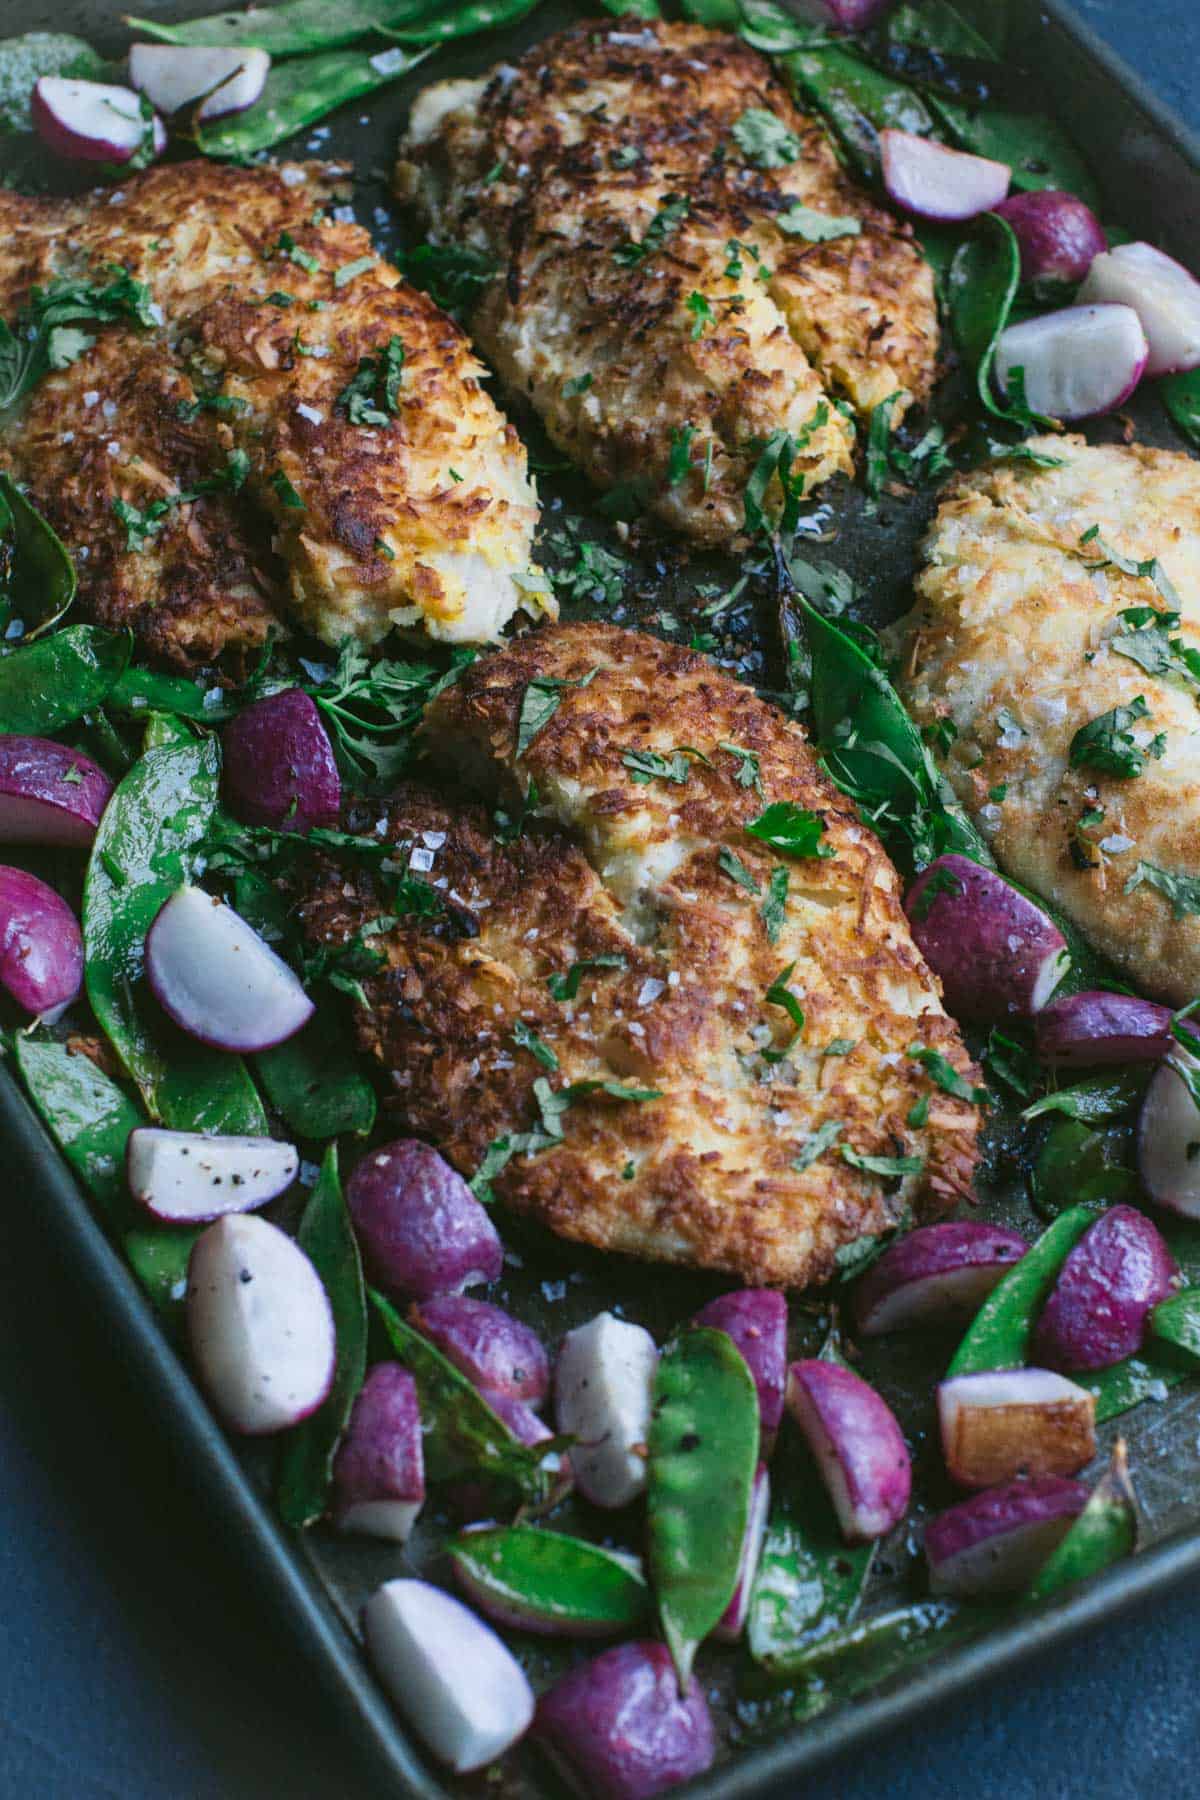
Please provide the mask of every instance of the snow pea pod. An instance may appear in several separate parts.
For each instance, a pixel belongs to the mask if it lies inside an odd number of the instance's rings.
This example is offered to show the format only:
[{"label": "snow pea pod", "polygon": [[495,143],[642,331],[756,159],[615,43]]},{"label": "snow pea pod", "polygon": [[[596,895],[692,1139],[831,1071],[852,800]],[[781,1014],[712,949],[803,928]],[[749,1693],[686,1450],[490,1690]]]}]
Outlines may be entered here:
[{"label": "snow pea pod", "polygon": [[1125,1164],[1132,1148],[1128,1131],[1097,1131],[1075,1118],[1064,1118],[1055,1124],[1042,1146],[1030,1174],[1031,1196],[1035,1211],[1044,1219],[1051,1219],[1071,1205],[1105,1206],[1121,1203],[1136,1203],[1139,1187],[1135,1172]]},{"label": "snow pea pod", "polygon": [[307,1139],[326,1140],[348,1132],[363,1137],[371,1131],[376,1115],[375,1090],[356,1064],[354,1051],[337,1019],[325,1008],[294,1038],[253,1058],[255,1071],[270,1101],[282,1115],[290,1130]]},{"label": "snow pea pod", "polygon": [[205,1227],[166,1227],[154,1230],[134,1230],[127,1233],[123,1241],[126,1256],[132,1270],[155,1309],[172,1329],[181,1329],[190,1252]]},{"label": "snow pea pod", "polygon": [[1012,408],[999,399],[992,386],[992,369],[999,337],[1007,325],[1020,281],[1020,255],[1016,237],[1007,221],[990,212],[977,221],[976,229],[960,246],[952,262],[946,282],[953,334],[967,363],[974,372],[977,396],[986,410],[999,417],[1012,418]]},{"label": "snow pea pod", "polygon": [[47,521],[6,474],[0,474],[0,594],[6,605],[6,618],[23,624],[23,641],[29,642],[51,628],[69,608],[76,591],[76,573],[70,554]]},{"label": "snow pea pod", "polygon": [[65,75],[99,81],[109,79],[106,62],[83,40],[64,33],[37,31],[0,40],[0,131],[32,131],[31,99],[34,86],[40,77]]},{"label": "snow pea pod", "polygon": [[201,152],[216,157],[242,158],[274,146],[349,101],[381,89],[407,74],[428,52],[411,53],[398,44],[376,52],[354,50],[330,51],[279,63],[269,73],[261,98],[247,110],[213,123],[200,131],[197,141]]},{"label": "snow pea pod", "polygon": [[821,1482],[810,1479],[802,1483],[789,1483],[772,1511],[750,1607],[747,1629],[748,1646],[755,1661],[772,1672],[780,1669],[816,1638],[850,1623],[858,1607],[873,1563],[876,1544],[846,1547]]},{"label": "snow pea pod", "polygon": [[127,634],[114,634],[90,625],[71,626],[26,648],[19,648],[0,658],[0,728],[1,732],[34,735],[54,733],[102,705],[129,660],[132,640]]},{"label": "snow pea pod", "polygon": [[726,1333],[702,1327],[685,1333],[664,1349],[656,1373],[647,1462],[647,1523],[650,1572],[665,1637],[682,1685],[687,1682],[697,1647],[721,1619],[734,1591],[759,1452],[759,1414],[756,1390],[743,1357]]},{"label": "snow pea pod", "polygon": [[83,924],[87,991],[95,1016],[140,1090],[150,1114],[172,1128],[250,1135],[268,1135],[268,1125],[262,1104],[241,1059],[167,1034],[149,995],[144,972],[144,938],[159,909],[180,884],[195,872],[196,851],[210,824],[217,802],[221,752],[213,740],[197,741],[151,750],[137,762],[116,789],[98,828],[84,883]]},{"label": "snow pea pod", "polygon": [[1042,1599],[1068,1585],[1090,1577],[1115,1562],[1133,1554],[1137,1546],[1138,1524],[1137,1498],[1128,1472],[1126,1446],[1122,1440],[1116,1441],[1109,1466],[1073,1525],[1035,1577],[1027,1593],[1028,1600]]},{"label": "snow pea pod", "polygon": [[[130,18],[127,23],[143,36],[174,44],[264,49],[274,57],[284,58],[349,44],[381,28],[403,25],[433,14],[438,8],[428,0],[341,0],[335,7],[326,0],[284,0],[283,4],[237,12],[223,12],[173,24],[157,19]],[[468,10],[473,14],[480,10],[472,5]]]},{"label": "snow pea pod", "polygon": [[[423,12],[409,24],[389,24],[379,28],[382,34],[397,42],[417,46],[433,46],[458,38],[511,25],[524,18],[540,4],[541,0],[480,0],[474,5],[453,4],[438,11]],[[612,4],[605,0],[609,10],[649,19],[662,16],[656,0],[632,0],[627,6],[617,0]]]},{"label": "snow pea pod", "polygon": [[1200,1362],[1200,1288],[1186,1288],[1154,1308],[1149,1319],[1150,1334],[1156,1340],[1186,1354],[1188,1358]]},{"label": "snow pea pod", "polygon": [[127,1222],[130,1212],[125,1179],[125,1148],[129,1133],[142,1122],[140,1112],[127,1095],[84,1054],[73,1054],[62,1043],[18,1033],[13,1044],[14,1061],[36,1108],[70,1166],[112,1226]]},{"label": "snow pea pod", "polygon": [[1058,1113],[1071,1120],[1093,1125],[1106,1123],[1129,1111],[1141,1097],[1149,1080],[1149,1073],[1144,1068],[1131,1067],[1096,1074],[1066,1088],[1049,1093],[1022,1111],[1022,1118],[1029,1121],[1045,1114]]},{"label": "snow pea pod", "polygon": [[1072,1378],[1096,1397],[1095,1423],[1099,1426],[1148,1399],[1162,1400],[1168,1390],[1186,1378],[1186,1372],[1154,1358],[1151,1344],[1144,1353],[1100,1371],[1073,1373]]},{"label": "snow pea pod", "polygon": [[651,1601],[647,1584],[631,1559],[572,1536],[525,1525],[469,1531],[449,1546],[449,1559],[468,1594],[482,1603],[489,1616],[554,1635],[607,1636],[635,1629],[646,1615]]},{"label": "snow pea pod", "polygon": [[334,1454],[365,1375],[368,1331],[364,1283],[357,1244],[350,1223],[339,1176],[336,1144],[327,1149],[319,1177],[296,1231],[297,1242],[313,1264],[330,1300],[336,1330],[336,1365],[330,1393],[318,1411],[289,1434],[283,1446],[278,1482],[278,1504],[284,1522],[300,1529],[317,1521],[325,1511]]},{"label": "snow pea pod", "polygon": [[227,691],[216,687],[205,689],[187,677],[131,666],[121,673],[108,696],[107,704],[119,712],[137,715],[152,710],[203,723],[220,723],[238,710],[237,702]]},{"label": "snow pea pod", "polygon": [[804,1680],[808,1685],[791,1707],[791,1718],[807,1719],[890,1677],[908,1665],[924,1661],[931,1653],[979,1632],[996,1619],[999,1609],[980,1606],[965,1608],[946,1602],[923,1602],[881,1613],[831,1632],[813,1641],[773,1672],[777,1678],[793,1682]]},{"label": "snow pea pod", "polygon": [[781,69],[800,99],[814,105],[823,115],[861,175],[873,178],[879,170],[878,132],[889,127],[923,135],[937,135],[934,118],[918,92],[881,71],[841,44],[795,50],[781,59]]},{"label": "snow pea pod", "polygon": [[1096,1212],[1079,1205],[1061,1214],[996,1286],[971,1323],[948,1368],[948,1376],[1005,1368],[1018,1368],[1025,1364],[1034,1327],[1065,1259],[1076,1242],[1096,1220]]}]

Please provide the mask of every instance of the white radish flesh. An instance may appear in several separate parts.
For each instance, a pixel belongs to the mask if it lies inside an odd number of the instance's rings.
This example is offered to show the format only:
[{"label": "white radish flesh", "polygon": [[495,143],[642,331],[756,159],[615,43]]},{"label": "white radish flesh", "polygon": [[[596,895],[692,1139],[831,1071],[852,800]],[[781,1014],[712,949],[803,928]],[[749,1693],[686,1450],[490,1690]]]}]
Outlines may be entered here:
[{"label": "white radish flesh", "polygon": [[246,110],[260,98],[270,67],[270,57],[263,49],[135,44],[128,53],[131,83],[162,113],[171,115],[200,100],[196,116],[204,122]]},{"label": "white radish flesh", "polygon": [[1071,421],[1110,412],[1133,392],[1146,368],[1149,347],[1137,313],[1126,305],[1077,305],[1008,326],[997,343],[994,371],[1000,392],[1011,398],[1010,386],[1015,370],[1023,371],[1025,399],[1034,412],[1059,420]]},{"label": "white radish flesh", "polygon": [[890,198],[905,211],[929,220],[964,221],[995,208],[1007,195],[1012,174],[1008,165],[951,149],[928,138],[896,128],[886,128],[879,135],[883,183]]},{"label": "white radish flesh", "polygon": [[952,1221],[919,1228],[900,1239],[866,1272],[855,1293],[855,1311],[861,1335],[872,1336],[971,1317],[994,1287],[1026,1251],[1026,1243],[1016,1232],[975,1221]]},{"label": "white radish flesh", "polygon": [[638,1497],[646,1486],[646,1450],[658,1353],[652,1338],[644,1329],[605,1312],[566,1336],[560,1351],[555,1375],[556,1421],[559,1432],[577,1439],[570,1452],[575,1482],[588,1499],[601,1507],[620,1508]]},{"label": "white radish flesh", "polygon": [[219,1137],[140,1126],[129,1135],[126,1152],[127,1178],[132,1197],[157,1219],[175,1223],[205,1223],[227,1214],[251,1212],[290,1187],[299,1169],[299,1152],[290,1144],[263,1137]]},{"label": "white radish flesh", "polygon": [[924,1532],[932,1592],[964,1598],[1022,1592],[1081,1512],[1088,1499],[1088,1488],[1080,1482],[1048,1475],[1033,1481],[1022,1480],[974,1495],[930,1520]]},{"label": "white radish flesh", "polygon": [[184,885],[164,904],[151,926],[146,942],[146,968],[150,986],[163,1009],[188,1035],[217,1048],[241,1053],[267,1049],[291,1037],[306,1024],[315,1009],[294,973],[236,911],[193,886]]},{"label": "white radish flesh", "polygon": [[[1139,1117],[1137,1158],[1139,1173],[1147,1194],[1156,1205],[1188,1218],[1200,1220],[1200,1113],[1185,1080],[1172,1063],[1165,1063],[1154,1073],[1146,1092]],[[1188,1062],[1194,1070],[1198,1065],[1178,1052],[1180,1063]]]},{"label": "white radish flesh", "polygon": [[58,76],[45,76],[36,83],[30,106],[37,135],[56,153],[72,160],[122,163],[132,158],[142,145],[147,129],[154,129],[154,151],[160,151],[159,122],[148,120],[142,113],[139,95],[129,88]]},{"label": "white radish flesh", "polygon": [[1023,1368],[955,1376],[941,1383],[938,1390],[938,1411],[944,1457],[949,1474],[961,1487],[986,1488],[1021,1476],[1074,1475],[1095,1455],[1095,1395],[1059,1374],[1045,1369]]},{"label": "white radish flesh", "polygon": [[1147,374],[1151,376],[1188,370],[1200,365],[1200,284],[1186,268],[1148,243],[1135,241],[1095,256],[1078,296],[1080,302],[1113,303],[1133,308],[1139,319],[1148,344]]},{"label": "white radish flesh", "polygon": [[533,1720],[534,1696],[524,1673],[497,1635],[456,1598],[422,1581],[392,1580],[377,1589],[364,1608],[363,1621],[367,1647],[378,1674],[399,1712],[439,1760],[460,1774],[489,1765],[523,1735]]},{"label": "white radish flesh", "polygon": [[833,1504],[844,1537],[851,1543],[865,1542],[885,1535],[904,1516],[911,1493],[911,1460],[897,1421],[883,1399],[854,1371],[839,1363],[816,1358],[793,1363],[789,1372],[787,1408],[809,1445]]},{"label": "white radish flesh", "polygon": [[726,1642],[736,1642],[744,1630],[763,1547],[768,1519],[770,1496],[770,1482],[766,1465],[760,1464],[756,1474],[735,1588],[728,1607],[712,1633],[716,1639]]}]

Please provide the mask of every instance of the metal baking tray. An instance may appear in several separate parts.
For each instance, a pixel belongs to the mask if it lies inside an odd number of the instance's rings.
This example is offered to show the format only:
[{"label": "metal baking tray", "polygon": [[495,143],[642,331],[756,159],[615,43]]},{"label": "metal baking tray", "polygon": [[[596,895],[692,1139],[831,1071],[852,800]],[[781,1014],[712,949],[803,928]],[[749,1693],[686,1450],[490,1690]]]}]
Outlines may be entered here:
[{"label": "metal baking tray", "polygon": [[[14,1190],[37,1193],[39,1214],[71,1271],[106,1322],[114,1358],[135,1375],[149,1415],[191,1467],[195,1484],[232,1549],[307,1654],[348,1730],[375,1768],[381,1792],[439,1797],[450,1791],[406,1736],[363,1659],[356,1625],[358,1606],[374,1584],[397,1571],[395,1551],[287,1531],[273,1513],[268,1450],[234,1447],[220,1430],[140,1289],[96,1222],[79,1188],[6,1067],[0,1067],[0,1130]],[[1145,1516],[1147,1546],[1137,1557],[1039,1609],[1019,1614],[810,1720],[758,1741],[735,1699],[736,1651],[701,1669],[729,1752],[687,1792],[713,1800],[789,1791],[818,1764],[1200,1570],[1200,1385],[1190,1382],[1121,1418]],[[1129,221],[1191,266],[1200,265],[1200,141],[1058,0],[958,0],[992,36],[1003,18],[1011,54],[1087,155],[1104,188],[1107,219]],[[616,1301],[661,1335],[714,1291],[712,1279],[586,1255],[570,1247],[513,1232],[524,1266],[506,1278],[501,1298],[552,1336]],[[515,31],[475,40],[440,54],[403,84],[349,107],[281,152],[351,159],[366,176],[356,197],[361,216],[385,249],[398,242],[386,206],[386,174],[412,96],[427,78],[476,73],[582,15],[585,10],[549,0]],[[917,540],[932,502],[929,494],[866,509],[859,489],[833,490],[817,522],[837,537],[822,550],[856,575],[865,614],[880,624],[904,611]],[[692,611],[695,580],[716,571],[652,543],[641,557],[630,598],[612,617],[670,631],[664,616]],[[897,1404],[922,1464],[934,1368],[928,1354],[894,1341],[870,1350],[864,1369]],[[53,22],[116,55],[127,41],[115,0],[67,0]],[[914,1597],[911,1521],[867,1592],[866,1611]],[[750,607],[739,624],[742,672],[769,684],[779,665],[769,628]],[[523,1752],[494,1793],[504,1800],[559,1791],[533,1752]],[[551,523],[587,506],[583,490],[568,477],[542,479]],[[1017,1183],[987,1189],[987,1214],[1036,1228]],[[1176,444],[1151,396],[1133,410],[1141,439]],[[41,0],[8,0],[5,31],[46,28]],[[211,10],[211,0],[142,0],[142,10],[176,19]],[[527,1640],[521,1652],[535,1677],[550,1673],[564,1653]],[[819,1321],[795,1307],[797,1336],[809,1342]],[[1117,429],[1101,421],[1096,437]]]}]

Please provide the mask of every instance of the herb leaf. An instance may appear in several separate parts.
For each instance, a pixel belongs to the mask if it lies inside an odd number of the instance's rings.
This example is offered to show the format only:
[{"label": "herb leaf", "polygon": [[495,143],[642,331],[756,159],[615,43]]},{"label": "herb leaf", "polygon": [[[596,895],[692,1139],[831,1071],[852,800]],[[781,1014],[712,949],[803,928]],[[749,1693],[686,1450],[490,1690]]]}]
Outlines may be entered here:
[{"label": "herb leaf", "polygon": [[527,1050],[541,1066],[551,1071],[556,1071],[560,1065],[556,1052],[523,1020],[517,1018],[512,1029],[512,1037],[515,1044],[520,1048]]},{"label": "herb leaf", "polygon": [[360,358],[355,374],[338,395],[334,403],[336,409],[342,410],[351,424],[369,426],[386,426],[399,410],[398,394],[405,357],[405,348],[401,338],[394,333],[377,355]]},{"label": "herb leaf", "polygon": [[754,107],[745,109],[733,126],[731,134],[747,161],[764,171],[793,164],[799,159],[802,147],[800,139],[778,115],[768,109]]},{"label": "herb leaf", "polygon": [[161,310],[153,301],[149,287],[115,265],[109,271],[112,277],[104,286],[88,280],[57,278],[44,288],[35,286],[13,329],[0,319],[0,414],[20,401],[50,369],[63,369],[79,359],[96,342],[93,336],[77,328],[84,322],[100,324],[127,321],[147,330],[163,323]]},{"label": "herb leaf", "polygon": [[544,728],[557,711],[564,692],[571,688],[585,688],[599,672],[598,666],[577,680],[535,676],[528,684],[523,694],[518,720],[516,751],[518,757],[524,755],[535,738]]},{"label": "herb leaf", "polygon": [[663,199],[640,240],[627,239],[613,250],[613,260],[625,267],[636,267],[646,258],[661,248],[665,242],[678,228],[689,213],[691,200],[685,195],[667,195]]},{"label": "herb leaf", "polygon": [[552,998],[561,1002],[577,999],[583,975],[586,971],[600,969],[614,969],[624,971],[628,966],[626,957],[619,954],[607,953],[576,960],[565,974],[553,974],[547,978],[547,986]]},{"label": "herb leaf", "polygon": [[754,896],[758,896],[761,890],[757,881],[734,851],[727,846],[722,846],[718,854],[718,865],[722,872],[729,876],[736,884]]},{"label": "herb leaf", "polygon": [[828,1149],[835,1143],[844,1128],[839,1121],[827,1121],[805,1139],[796,1158],[792,1160],[791,1168],[798,1173],[802,1173],[808,1168]]},{"label": "herb leaf", "polygon": [[776,226],[788,236],[798,236],[809,242],[818,243],[860,234],[862,229],[861,221],[857,217],[826,214],[796,201],[786,212],[778,214],[775,219]]},{"label": "herb leaf", "polygon": [[778,801],[771,804],[744,828],[748,835],[766,843],[781,853],[795,857],[829,859],[836,855],[834,848],[821,842],[825,829],[825,821],[822,815],[788,801]]},{"label": "herb leaf", "polygon": [[1148,862],[1139,861],[1134,872],[1124,884],[1124,892],[1129,894],[1145,883],[1162,894],[1171,902],[1174,919],[1200,915],[1200,878],[1174,873]]},{"label": "herb leaf", "polygon": [[768,887],[768,894],[760,910],[768,940],[773,945],[777,943],[782,932],[786,919],[790,874],[787,868],[782,866],[773,870]]},{"label": "herb leaf", "polygon": [[920,1063],[938,1087],[952,1096],[977,1104],[987,1104],[989,1097],[985,1087],[970,1084],[939,1051],[914,1043],[908,1047],[907,1056]]},{"label": "herb leaf", "polygon": [[1158,759],[1165,750],[1165,735],[1160,733],[1144,748],[1135,741],[1130,728],[1138,720],[1148,717],[1150,712],[1144,697],[1139,695],[1127,706],[1117,706],[1102,714],[1077,730],[1070,745],[1069,758],[1071,766],[1088,766],[1124,779],[1135,778],[1144,772],[1147,757]]},{"label": "herb leaf", "polygon": [[840,1153],[844,1161],[852,1167],[884,1177],[895,1177],[919,1173],[925,1164],[922,1156],[902,1156],[890,1157],[865,1154],[854,1151],[850,1146],[843,1144],[840,1148]]}]

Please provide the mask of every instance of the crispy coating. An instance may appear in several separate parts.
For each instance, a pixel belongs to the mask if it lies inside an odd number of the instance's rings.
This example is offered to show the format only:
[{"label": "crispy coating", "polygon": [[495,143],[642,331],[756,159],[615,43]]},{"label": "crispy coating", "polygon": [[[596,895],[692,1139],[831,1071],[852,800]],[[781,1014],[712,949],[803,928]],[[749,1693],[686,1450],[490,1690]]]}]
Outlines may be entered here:
[{"label": "crispy coating", "polygon": [[[601,486],[638,480],[661,518],[700,541],[722,543],[743,526],[743,495],[763,441],[778,429],[793,434],[807,490],[851,465],[854,427],[831,402],[839,394],[864,413],[898,388],[923,401],[933,381],[938,327],[931,275],[907,227],[877,206],[842,171],[820,125],[799,111],[765,59],[737,38],[696,26],[627,19],[582,24],[551,38],[484,80],[437,83],[416,100],[397,168],[397,192],[417,204],[435,241],[464,244],[484,254],[500,271],[476,308],[471,328],[513,391],[528,395],[554,440]],[[747,109],[767,109],[795,135],[795,161],[766,170],[753,165],[731,133]],[[814,243],[780,225],[795,204],[859,224],[857,233]],[[647,245],[667,222],[660,244],[641,255],[629,246]]]},{"label": "crispy coating", "polygon": [[[435,1140],[464,1172],[475,1172],[495,1138],[536,1128],[546,1095],[582,1081],[631,1087],[658,1097],[626,1100],[602,1087],[581,1091],[556,1118],[562,1138],[511,1161],[494,1185],[505,1202],[568,1238],[642,1257],[724,1270],[749,1281],[799,1287],[832,1275],[839,1250],[908,1216],[935,1217],[967,1191],[975,1159],[976,1109],[938,1089],[907,1051],[915,1041],[937,1049],[968,1078],[974,1070],[906,928],[895,873],[877,841],[849,815],[819,770],[799,729],[702,657],[629,631],[590,623],[540,630],[473,667],[432,705],[423,730],[432,766],[513,815],[533,805],[520,836],[498,844],[486,807],[408,788],[356,821],[401,845],[400,867],[428,868],[448,911],[434,919],[411,918],[368,941],[386,950],[386,967],[366,980],[360,1039],[388,1072],[404,1127]],[[313,941],[337,947],[390,907],[372,875],[328,866],[301,908]],[[784,859],[743,830],[767,803],[785,799],[821,813],[833,858]],[[810,1143],[813,1132],[836,1123],[855,1153],[923,1158],[919,1173],[882,1178]],[[531,681],[560,700],[522,755],[514,741]],[[670,758],[686,744],[686,780],[639,779],[625,758],[650,752]],[[584,968],[575,998],[555,999],[547,979],[604,956],[621,962]],[[788,1009],[766,996],[780,978],[806,1017],[799,1037]],[[787,874],[786,907],[769,931],[763,903]],[[928,1122],[909,1124],[911,1108],[927,1097]]]},{"label": "crispy coating", "polygon": [[[0,224],[11,247],[0,253],[0,288],[6,313],[16,312],[31,284],[58,274],[91,274],[117,262],[147,284],[164,318],[160,329],[143,333],[124,323],[98,329],[94,349],[35,391],[11,440],[12,465],[73,547],[87,549],[83,603],[108,623],[132,622],[151,650],[184,665],[230,650],[253,650],[267,634],[272,589],[304,627],[333,644],[349,636],[373,645],[395,626],[451,641],[491,641],[520,605],[534,614],[553,607],[529,557],[538,508],[520,441],[481,387],[482,370],[459,328],[375,256],[365,230],[331,213],[339,171],[314,164],[238,169],[201,162],[156,167],[85,201],[43,201],[0,193]],[[114,496],[143,507],[147,496],[177,496],[244,453],[250,465],[243,496],[175,504],[165,526],[134,548],[111,509]],[[390,344],[401,363],[393,417],[368,379],[363,402],[376,416],[353,421],[343,394],[368,358],[375,368]],[[220,400],[182,429],[178,404],[213,394]],[[186,580],[178,552],[190,543]]]},{"label": "crispy coating", "polygon": [[[1178,669],[1157,675],[1114,647],[1114,638],[1131,636],[1128,608],[1180,609],[1181,625],[1167,633],[1200,652],[1200,463],[1182,454],[1135,447],[1092,447],[1074,436],[1031,440],[1034,449],[1062,460],[1046,471],[1008,462],[992,464],[952,481],[931,529],[904,661],[906,698],[923,726],[947,717],[958,730],[945,764],[954,787],[991,842],[1000,865],[1062,908],[1094,943],[1145,990],[1180,1004],[1200,993],[1200,918],[1137,876],[1142,864],[1194,881],[1200,877],[1200,724],[1197,683]],[[1115,707],[1129,707],[1142,696],[1149,712],[1128,727],[1147,752],[1143,774],[1130,778],[1070,764],[1070,744],[1080,728]],[[1157,558],[1179,600],[1165,598],[1151,577],[1125,573],[1107,559],[1106,545],[1131,564]],[[1099,540],[1080,541],[1096,525]],[[1159,757],[1151,746],[1165,733]]]}]

